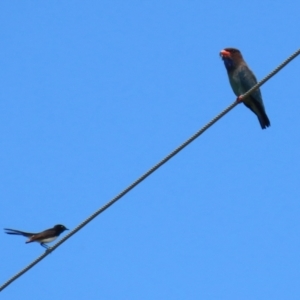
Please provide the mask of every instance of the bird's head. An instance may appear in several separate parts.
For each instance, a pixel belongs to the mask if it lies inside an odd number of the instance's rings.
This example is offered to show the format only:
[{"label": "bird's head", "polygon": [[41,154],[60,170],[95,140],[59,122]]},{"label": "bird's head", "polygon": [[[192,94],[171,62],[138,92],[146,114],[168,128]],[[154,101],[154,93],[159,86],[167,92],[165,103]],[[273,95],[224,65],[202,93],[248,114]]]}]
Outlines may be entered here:
[{"label": "bird's head", "polygon": [[222,59],[224,62],[225,66],[228,71],[233,70],[242,60],[243,62],[243,58],[240,51],[238,49],[232,48],[226,48],[220,51],[220,55]]},{"label": "bird's head", "polygon": [[58,233],[59,231],[59,234],[65,231],[66,230],[67,230],[69,229],[64,226],[65,225],[57,224],[59,225],[55,225],[54,227],[55,231],[56,229]]}]

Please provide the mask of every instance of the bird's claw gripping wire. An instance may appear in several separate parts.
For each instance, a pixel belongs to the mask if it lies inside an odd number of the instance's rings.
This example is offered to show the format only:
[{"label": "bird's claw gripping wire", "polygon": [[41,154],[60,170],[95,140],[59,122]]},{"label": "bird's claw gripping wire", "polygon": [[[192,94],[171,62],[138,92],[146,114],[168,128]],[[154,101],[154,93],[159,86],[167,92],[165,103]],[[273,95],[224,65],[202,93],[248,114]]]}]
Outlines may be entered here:
[{"label": "bird's claw gripping wire", "polygon": [[243,95],[239,96],[238,96],[236,100],[237,103],[242,103],[243,101]]}]

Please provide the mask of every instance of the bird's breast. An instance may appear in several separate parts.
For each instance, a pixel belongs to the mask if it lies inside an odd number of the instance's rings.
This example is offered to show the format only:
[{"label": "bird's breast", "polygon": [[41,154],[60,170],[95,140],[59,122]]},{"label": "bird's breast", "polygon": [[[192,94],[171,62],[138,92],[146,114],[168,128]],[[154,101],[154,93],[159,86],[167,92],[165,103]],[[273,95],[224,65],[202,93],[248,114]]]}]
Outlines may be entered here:
[{"label": "bird's breast", "polygon": [[50,237],[48,238],[47,238],[39,240],[39,242],[46,243],[47,243],[51,242],[57,238],[58,237]]},{"label": "bird's breast", "polygon": [[240,79],[236,71],[231,74],[229,74],[229,80],[232,88],[236,96],[239,96],[245,93],[247,91],[244,91],[243,87],[240,81]]}]

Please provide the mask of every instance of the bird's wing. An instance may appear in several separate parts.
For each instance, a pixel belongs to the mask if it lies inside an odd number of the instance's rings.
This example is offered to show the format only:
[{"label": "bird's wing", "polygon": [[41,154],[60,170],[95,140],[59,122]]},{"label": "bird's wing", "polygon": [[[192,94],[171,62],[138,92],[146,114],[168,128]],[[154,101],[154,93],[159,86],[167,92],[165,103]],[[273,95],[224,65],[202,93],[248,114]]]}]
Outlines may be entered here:
[{"label": "bird's wing", "polygon": [[[249,69],[247,65],[242,65],[240,68],[239,73],[238,71],[240,81],[244,91],[246,92],[247,91],[257,84],[257,81],[255,76],[251,70]],[[252,93],[250,97],[264,108],[264,107],[260,90],[258,89]]]},{"label": "bird's wing", "polygon": [[8,234],[16,235],[20,235],[28,237],[30,237],[36,234],[34,233],[30,233],[17,230],[5,228],[3,229],[6,230],[7,235]]},{"label": "bird's wing", "polygon": [[56,231],[52,228],[50,229],[48,229],[42,232],[34,234],[35,235],[31,236],[30,241],[38,241],[42,239],[46,239],[54,237],[56,235]]}]

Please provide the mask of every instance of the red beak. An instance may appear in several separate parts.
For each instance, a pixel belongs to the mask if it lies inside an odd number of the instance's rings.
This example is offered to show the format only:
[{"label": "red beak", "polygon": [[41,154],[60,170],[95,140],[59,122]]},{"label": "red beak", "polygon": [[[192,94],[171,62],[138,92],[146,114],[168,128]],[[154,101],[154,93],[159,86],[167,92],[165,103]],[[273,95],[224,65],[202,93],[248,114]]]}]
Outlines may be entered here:
[{"label": "red beak", "polygon": [[220,51],[220,56],[223,57],[230,57],[231,55],[229,54],[231,53],[225,50],[221,50],[223,51]]}]

